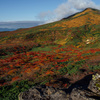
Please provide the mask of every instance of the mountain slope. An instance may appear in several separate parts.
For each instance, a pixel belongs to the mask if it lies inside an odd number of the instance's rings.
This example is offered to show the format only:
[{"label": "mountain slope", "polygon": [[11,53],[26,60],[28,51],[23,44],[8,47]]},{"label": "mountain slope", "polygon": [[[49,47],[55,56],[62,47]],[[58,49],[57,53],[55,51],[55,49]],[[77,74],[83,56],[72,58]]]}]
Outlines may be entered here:
[{"label": "mountain slope", "polygon": [[0,32],[0,86],[1,93],[0,91],[1,99],[4,100],[16,100],[19,93],[28,89],[34,85],[44,85],[64,88],[68,87],[73,83],[77,81],[87,75],[92,74],[96,72],[100,73],[100,19],[100,11],[95,9],[89,8],[88,8],[83,11],[73,15],[67,18],[65,18],[59,21],[47,24],[29,28],[25,29],[20,29],[15,31],[7,32]]},{"label": "mountain slope", "polygon": [[[73,30],[74,28],[76,32],[77,31],[81,29],[81,30],[85,30],[89,31],[89,29],[87,28],[91,27],[91,32],[96,31],[92,29],[94,28],[98,28],[95,30],[100,30],[98,29],[100,22],[100,11],[88,8],[89,9],[84,10],[84,11],[77,14],[70,18],[63,20],[48,24],[43,25],[36,27],[25,29],[23,29],[15,31],[9,32],[5,32],[5,36],[4,36],[4,32],[2,37],[2,33],[0,33],[0,37],[1,37],[0,41],[1,45],[3,41],[4,44],[4,42],[8,42],[9,43],[13,42],[15,43],[17,41],[28,41],[26,40],[30,41],[30,40],[36,43],[39,43],[47,41],[57,43],[59,44],[58,40],[61,40],[65,38],[65,39],[70,37],[67,36],[70,35],[68,34],[73,35],[74,30]],[[5,38],[1,38],[4,37],[7,37]],[[75,29],[78,28],[80,29]],[[44,39],[45,37],[45,41]],[[66,43],[65,41],[64,43]]]}]

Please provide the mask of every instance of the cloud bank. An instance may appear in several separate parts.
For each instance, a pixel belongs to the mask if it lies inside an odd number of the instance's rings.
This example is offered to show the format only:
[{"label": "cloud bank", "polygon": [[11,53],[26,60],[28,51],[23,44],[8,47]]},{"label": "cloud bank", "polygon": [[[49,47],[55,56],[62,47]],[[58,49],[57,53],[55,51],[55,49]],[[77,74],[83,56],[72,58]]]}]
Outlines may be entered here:
[{"label": "cloud bank", "polygon": [[14,29],[23,28],[27,28],[37,26],[44,23],[43,21],[15,21],[11,22],[0,22],[0,29],[3,30],[4,29],[5,31],[5,28],[10,29]]},{"label": "cloud bank", "polygon": [[67,17],[77,12],[84,10],[84,9],[89,7],[93,8],[100,9],[100,5],[96,5],[92,0],[68,0],[64,3],[63,3],[56,8],[53,12],[47,11],[49,12],[44,12],[40,13],[37,17],[38,18],[41,20],[42,20],[46,21],[44,22],[47,23],[59,20],[65,17]]}]

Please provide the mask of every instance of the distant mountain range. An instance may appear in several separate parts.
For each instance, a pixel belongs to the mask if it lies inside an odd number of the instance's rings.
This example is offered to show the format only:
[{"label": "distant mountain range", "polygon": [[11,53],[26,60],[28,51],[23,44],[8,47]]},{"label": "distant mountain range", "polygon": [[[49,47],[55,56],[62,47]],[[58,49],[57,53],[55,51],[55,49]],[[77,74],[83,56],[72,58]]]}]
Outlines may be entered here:
[{"label": "distant mountain range", "polygon": [[0,28],[0,32],[5,31],[10,31],[17,30],[15,29],[11,28],[13,29],[5,28]]},{"label": "distant mountain range", "polygon": [[15,21],[13,22],[0,22],[0,32],[5,31],[11,31],[22,28],[27,28],[36,26],[40,25],[44,23],[43,21]]}]

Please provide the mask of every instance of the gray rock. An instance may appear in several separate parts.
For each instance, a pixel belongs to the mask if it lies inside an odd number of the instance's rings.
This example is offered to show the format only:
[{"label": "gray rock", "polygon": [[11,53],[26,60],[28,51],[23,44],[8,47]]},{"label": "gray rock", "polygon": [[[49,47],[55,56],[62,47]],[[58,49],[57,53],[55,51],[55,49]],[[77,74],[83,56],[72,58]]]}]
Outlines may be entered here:
[{"label": "gray rock", "polygon": [[92,98],[91,98],[87,96],[86,97],[86,93],[88,93],[88,91],[84,90],[79,90],[81,89],[74,88],[71,93],[69,98],[72,100],[97,100]]},{"label": "gray rock", "polygon": [[92,75],[92,80],[91,80],[89,85],[88,88],[89,89],[93,92],[98,94],[99,96],[100,94],[100,75],[98,74],[94,74],[96,75]]},{"label": "gray rock", "polygon": [[[85,84],[86,86],[84,87],[83,85],[85,81],[79,82],[83,84],[82,85],[77,82],[76,81],[75,85],[71,85],[73,86],[69,88],[71,88],[71,91],[69,91],[70,89],[60,89],[48,86],[36,86],[29,89],[29,90],[19,94],[18,97],[19,100],[100,100],[100,75],[97,74],[92,76],[92,80],[90,82],[88,86],[87,85],[87,84]],[[86,87],[87,86],[87,89]]]},{"label": "gray rock", "polygon": [[29,90],[19,94],[18,98],[20,99],[18,100],[68,100],[67,97],[66,92],[62,90],[57,89],[52,87],[46,87],[48,86],[44,87],[40,86],[38,87],[34,87],[30,89]]}]

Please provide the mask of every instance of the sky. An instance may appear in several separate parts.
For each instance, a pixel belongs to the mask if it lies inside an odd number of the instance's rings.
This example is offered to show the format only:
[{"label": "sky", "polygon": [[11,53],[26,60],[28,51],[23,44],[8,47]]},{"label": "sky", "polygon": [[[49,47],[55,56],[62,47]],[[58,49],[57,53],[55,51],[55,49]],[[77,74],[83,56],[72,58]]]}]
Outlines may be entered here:
[{"label": "sky", "polygon": [[100,0],[0,0],[0,28],[13,28],[17,29],[18,28],[25,28],[35,26],[42,24],[51,22],[56,21],[75,13],[83,10],[88,7],[97,8],[95,9],[100,9]]}]

